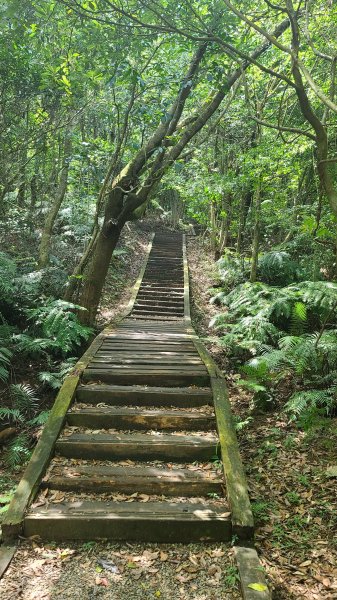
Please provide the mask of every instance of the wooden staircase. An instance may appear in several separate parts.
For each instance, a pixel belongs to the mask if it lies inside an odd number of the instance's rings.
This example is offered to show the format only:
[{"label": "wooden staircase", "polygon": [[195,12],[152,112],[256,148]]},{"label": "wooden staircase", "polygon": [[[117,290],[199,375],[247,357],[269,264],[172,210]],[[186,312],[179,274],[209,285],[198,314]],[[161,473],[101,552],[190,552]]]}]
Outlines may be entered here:
[{"label": "wooden staircase", "polygon": [[[131,315],[114,328],[105,330],[94,342],[94,350],[87,361],[73,403],[69,400],[64,426],[54,445],[54,453],[44,478],[40,478],[35,500],[23,517],[24,536],[38,536],[50,540],[107,538],[117,540],[138,540],[164,542],[213,541],[228,541],[238,530],[233,526],[231,511],[236,493],[240,497],[241,482],[235,487],[231,455],[227,457],[223,435],[218,436],[220,401],[213,407],[215,375],[200,349],[200,344],[190,322],[186,255],[181,235],[156,234]],[[226,479],[229,490],[228,499],[220,461],[220,456],[229,465]],[[19,511],[12,510],[9,532]],[[29,479],[33,481],[34,465],[30,465]],[[241,519],[240,512],[236,509],[236,522]],[[243,500],[243,512],[248,508]],[[246,534],[250,525],[242,528]],[[235,447],[236,439],[229,442]]]}]

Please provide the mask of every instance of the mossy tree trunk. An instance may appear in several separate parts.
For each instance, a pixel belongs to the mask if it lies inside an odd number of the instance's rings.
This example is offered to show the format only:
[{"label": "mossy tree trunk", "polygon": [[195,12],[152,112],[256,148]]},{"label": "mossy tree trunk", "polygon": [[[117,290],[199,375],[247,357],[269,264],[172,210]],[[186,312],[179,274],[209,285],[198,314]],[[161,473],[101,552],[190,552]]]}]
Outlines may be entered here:
[{"label": "mossy tree trunk", "polygon": [[68,181],[69,166],[71,150],[71,139],[69,134],[66,134],[64,141],[62,167],[56,192],[46,217],[39,247],[39,252],[38,269],[44,268],[49,264],[52,233],[54,225],[63,201],[66,193]]}]

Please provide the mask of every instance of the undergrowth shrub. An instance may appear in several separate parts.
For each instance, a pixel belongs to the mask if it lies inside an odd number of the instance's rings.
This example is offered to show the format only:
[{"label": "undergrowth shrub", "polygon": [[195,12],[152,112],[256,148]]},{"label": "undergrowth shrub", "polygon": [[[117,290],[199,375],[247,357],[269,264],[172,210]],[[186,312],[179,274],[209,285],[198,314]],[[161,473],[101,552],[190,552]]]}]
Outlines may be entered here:
[{"label": "undergrowth shrub", "polygon": [[[217,268],[220,280],[222,284],[223,292],[228,292],[236,286],[246,280],[249,273],[249,260],[243,257],[240,257],[235,253],[227,249],[222,257],[217,262]],[[213,303],[217,303],[217,295],[213,299]]]},{"label": "undergrowth shrub", "polygon": [[288,399],[284,409],[292,419],[301,419],[304,423],[315,415],[332,415],[337,407],[337,284],[324,281],[305,281],[282,288],[278,288],[261,283],[243,283],[221,298],[225,311],[213,318],[211,324],[220,334],[220,343],[237,364],[245,363],[241,370],[244,377],[238,383],[253,392],[255,405],[265,409],[275,398],[287,382]]},{"label": "undergrowth shrub", "polygon": [[83,341],[88,339],[92,333],[92,329],[81,324],[75,311],[86,310],[79,306],[62,300],[48,299],[45,304],[36,309],[27,310],[27,314],[30,324],[25,333],[19,334],[14,337],[18,350],[26,354],[32,354],[37,355],[49,352],[53,354],[65,356],[78,347]]},{"label": "undergrowth shrub", "polygon": [[65,378],[74,366],[78,358],[70,357],[65,360],[60,363],[61,364],[56,365],[52,371],[43,371],[39,373],[38,377],[41,383],[49,387],[54,390],[60,389]]},{"label": "undergrowth shrub", "polygon": [[301,278],[301,273],[299,265],[293,260],[287,252],[281,251],[272,251],[262,255],[258,262],[258,275],[260,280],[271,285],[284,286],[289,284]]},{"label": "undergrowth shrub", "polygon": [[32,443],[32,435],[36,428],[44,424],[49,416],[49,411],[41,411],[39,399],[34,389],[28,385],[24,384],[13,384],[9,386],[10,402],[10,406],[0,408],[0,422],[4,425],[12,425],[17,429],[21,429],[20,433],[14,437],[8,445],[4,453],[4,462],[10,468],[20,465],[28,459],[30,455],[30,450]]}]

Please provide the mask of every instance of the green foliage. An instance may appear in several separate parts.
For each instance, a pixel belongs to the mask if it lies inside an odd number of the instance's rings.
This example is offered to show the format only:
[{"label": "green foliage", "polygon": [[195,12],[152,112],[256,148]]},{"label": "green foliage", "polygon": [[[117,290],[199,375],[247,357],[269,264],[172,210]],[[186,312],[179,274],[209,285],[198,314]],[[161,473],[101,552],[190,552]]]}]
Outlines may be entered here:
[{"label": "green foliage", "polygon": [[12,355],[12,353],[8,348],[4,347],[0,347],[0,380],[5,381],[8,379],[9,375],[9,368],[10,362]]},{"label": "green foliage", "polygon": [[15,261],[7,254],[3,252],[0,252],[0,311],[1,309],[1,302],[5,300],[11,296],[12,292],[13,284],[13,280],[16,274],[17,269]]},{"label": "green foliage", "polygon": [[299,275],[299,266],[293,261],[288,253],[283,251],[273,251],[265,254],[259,259],[258,270],[259,277],[262,281],[271,285],[284,286],[297,280]]},{"label": "green foliage", "polygon": [[[243,258],[237,256],[237,254],[227,249],[222,257],[217,262],[218,271],[223,289],[228,292],[239,284],[244,282],[249,272],[249,261]],[[222,297],[219,295],[213,298],[211,302],[216,304],[221,303]]]},{"label": "green foliage", "polygon": [[45,304],[36,309],[30,309],[27,313],[32,324],[31,329],[33,333],[40,333],[45,337],[34,337],[28,334],[20,334],[15,336],[18,350],[26,354],[42,354],[48,351],[65,355],[72,351],[77,347],[85,340],[89,338],[92,332],[91,328],[81,325],[74,311],[84,310],[82,307],[62,300],[55,300],[49,299]]},{"label": "green foliage", "polygon": [[49,415],[49,411],[40,411],[39,406],[39,400],[34,389],[25,384],[12,384],[9,389],[10,393],[11,407],[0,407],[0,420],[13,425],[22,429],[20,433],[9,443],[4,453],[4,462],[9,468],[13,468],[25,462],[30,457],[31,437],[31,430],[45,423]]},{"label": "green foliage", "polygon": [[59,364],[57,371],[44,371],[39,373],[39,380],[45,385],[52,389],[56,390],[60,389],[65,378],[74,366],[77,360],[76,358],[69,358]]},{"label": "green foliage", "polygon": [[9,443],[4,453],[4,461],[7,467],[11,469],[25,462],[29,459],[30,455],[31,440],[27,433],[22,432],[12,440]]},{"label": "green foliage", "polygon": [[259,408],[266,409],[277,395],[278,390],[284,381],[292,380],[290,395],[284,409],[294,419],[309,417],[315,410],[319,414],[331,415],[336,408],[337,360],[337,333],[336,324],[337,285],[331,282],[312,282],[308,281],[283,288],[276,288],[260,283],[243,283],[221,299],[228,311],[214,318],[212,322],[213,326],[222,332],[220,342],[233,359],[241,362],[248,358],[241,371],[246,376],[237,383],[253,393],[254,405]]},{"label": "green foliage", "polygon": [[10,387],[10,391],[12,400],[13,408],[19,411],[23,418],[31,417],[35,413],[38,408],[39,401],[34,390],[28,385],[24,384],[12,384]]}]

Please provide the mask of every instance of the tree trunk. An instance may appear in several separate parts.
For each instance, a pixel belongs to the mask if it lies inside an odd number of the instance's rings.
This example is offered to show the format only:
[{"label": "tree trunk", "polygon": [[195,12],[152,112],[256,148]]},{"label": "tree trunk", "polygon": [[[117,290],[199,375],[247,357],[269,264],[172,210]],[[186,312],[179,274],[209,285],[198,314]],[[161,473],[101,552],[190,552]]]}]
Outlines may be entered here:
[{"label": "tree trunk", "polygon": [[240,209],[239,224],[236,249],[238,254],[242,254],[243,247],[244,235],[246,222],[248,214],[253,198],[253,193],[250,189],[241,199]]},{"label": "tree trunk", "polygon": [[110,193],[108,197],[103,227],[97,237],[95,249],[86,275],[80,302],[86,310],[80,313],[79,318],[83,324],[93,324],[97,311],[103,288],[113,252],[119,239],[121,231],[126,221],[126,214],[124,218],[120,219],[123,206],[123,192],[120,187],[116,187]]},{"label": "tree trunk", "polygon": [[67,188],[69,168],[69,158],[71,150],[71,143],[70,136],[66,135],[64,142],[64,147],[63,164],[58,187],[50,209],[46,217],[39,248],[39,254],[38,269],[45,268],[49,263],[51,239],[53,227],[63,201]]},{"label": "tree trunk", "polygon": [[261,182],[259,179],[257,186],[255,194],[255,219],[253,236],[252,249],[252,257],[250,277],[250,282],[252,283],[256,281],[257,277],[258,260],[260,241],[260,227],[261,205]]},{"label": "tree trunk", "polygon": [[220,245],[220,253],[222,253],[224,249],[229,246],[230,238],[231,217],[232,207],[232,196],[226,194],[224,198],[223,207],[226,213],[224,220],[224,230],[223,241]]}]

